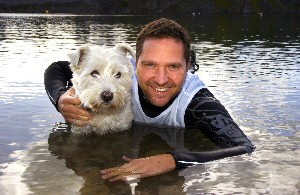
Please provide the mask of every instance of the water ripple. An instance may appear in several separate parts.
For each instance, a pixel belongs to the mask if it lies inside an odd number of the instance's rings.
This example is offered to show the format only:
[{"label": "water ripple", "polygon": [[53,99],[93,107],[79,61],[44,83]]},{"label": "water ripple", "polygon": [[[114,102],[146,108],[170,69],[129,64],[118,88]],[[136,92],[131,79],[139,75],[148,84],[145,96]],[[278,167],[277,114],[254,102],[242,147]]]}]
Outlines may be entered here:
[{"label": "water ripple", "polygon": [[[196,51],[197,57],[197,62],[200,66],[198,74],[214,94],[225,106],[235,120],[257,146],[257,155],[240,163],[246,156],[234,158],[237,162],[214,164],[210,164],[186,170],[184,189],[189,192],[204,193],[262,193],[283,192],[292,193],[300,190],[297,182],[299,178],[295,171],[299,166],[299,157],[300,99],[300,31],[298,19],[294,20],[293,16],[266,16],[262,17],[252,16],[205,16],[201,15],[194,18],[185,17],[178,20],[189,28],[193,39],[192,44]],[[135,38],[141,27],[148,21],[153,19],[153,16],[128,16],[124,17],[106,16],[93,16],[18,14],[0,14],[0,107],[2,111],[0,115],[1,129],[0,135],[1,151],[0,168],[5,170],[12,171],[8,163],[14,160],[9,156],[17,150],[23,150],[28,143],[38,140],[43,140],[42,149],[38,146],[31,149],[32,155],[43,160],[36,159],[30,168],[34,169],[38,166],[52,167],[58,160],[46,152],[47,146],[45,139],[49,133],[49,125],[55,122],[62,121],[60,114],[54,109],[44,91],[43,80],[44,71],[52,62],[60,60],[67,60],[67,53],[85,44],[101,44],[113,45],[119,42],[125,41],[135,47]],[[63,180],[62,172],[71,178],[79,178],[61,162],[55,175],[55,181],[59,182]],[[41,178],[43,174],[36,176],[34,170],[28,169],[27,179]],[[44,180],[44,185],[35,180],[34,187],[43,189],[49,186],[48,180]],[[80,188],[81,180],[77,180],[76,187]],[[6,181],[2,186],[14,185]],[[97,181],[98,175],[90,177]],[[180,180],[176,187],[183,186]],[[66,180],[63,184],[73,184]],[[50,191],[54,193],[56,184]],[[25,158],[27,164],[32,162]],[[158,185],[153,179],[152,184]],[[289,183],[287,188],[283,184]],[[109,191],[108,186],[105,190]]]}]

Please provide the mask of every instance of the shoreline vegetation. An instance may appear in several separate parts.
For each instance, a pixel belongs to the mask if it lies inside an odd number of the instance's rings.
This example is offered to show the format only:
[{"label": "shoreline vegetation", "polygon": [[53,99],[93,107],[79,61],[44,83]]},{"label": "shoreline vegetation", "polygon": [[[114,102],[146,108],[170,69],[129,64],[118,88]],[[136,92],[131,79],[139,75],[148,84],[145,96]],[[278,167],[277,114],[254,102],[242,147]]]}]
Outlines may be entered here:
[{"label": "shoreline vegetation", "polygon": [[57,14],[61,13],[76,14],[89,14],[112,15],[136,15],[159,14],[199,14],[203,13],[214,14],[292,14],[300,14],[300,0],[164,0],[145,0],[141,1],[135,0],[61,0],[41,0],[37,1],[16,0],[14,1],[0,0],[0,13],[50,13]]}]

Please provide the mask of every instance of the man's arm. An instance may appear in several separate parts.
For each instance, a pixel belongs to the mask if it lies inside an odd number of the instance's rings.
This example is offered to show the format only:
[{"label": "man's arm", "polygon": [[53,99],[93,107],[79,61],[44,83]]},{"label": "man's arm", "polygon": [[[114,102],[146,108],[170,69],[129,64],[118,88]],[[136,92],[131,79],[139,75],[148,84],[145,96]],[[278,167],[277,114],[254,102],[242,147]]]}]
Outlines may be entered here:
[{"label": "man's arm", "polygon": [[225,108],[213,95],[208,89],[201,89],[195,96],[189,105],[185,114],[185,122],[187,130],[190,129],[198,129],[206,136],[217,145],[224,149],[217,150],[204,152],[171,152],[176,162],[176,169],[180,169],[197,164],[220,159],[224,158],[254,152],[255,147],[231,117]]},{"label": "man's arm", "polygon": [[72,76],[72,72],[70,68],[69,67],[69,62],[65,61],[59,61],[53,63],[45,70],[44,77],[44,81],[45,89],[50,100],[55,107],[58,111],[58,101],[59,97],[67,91],[72,85],[71,80]]},{"label": "man's arm", "polygon": [[60,61],[51,64],[46,70],[44,76],[44,82],[46,91],[48,96],[50,100],[57,110],[61,113],[64,118],[68,123],[73,124],[77,126],[83,126],[87,124],[91,118],[91,114],[86,110],[81,108],[80,105],[81,103],[79,99],[75,94],[74,88],[70,88],[72,85],[71,80],[72,76],[72,72],[69,66],[69,62],[64,61]]}]

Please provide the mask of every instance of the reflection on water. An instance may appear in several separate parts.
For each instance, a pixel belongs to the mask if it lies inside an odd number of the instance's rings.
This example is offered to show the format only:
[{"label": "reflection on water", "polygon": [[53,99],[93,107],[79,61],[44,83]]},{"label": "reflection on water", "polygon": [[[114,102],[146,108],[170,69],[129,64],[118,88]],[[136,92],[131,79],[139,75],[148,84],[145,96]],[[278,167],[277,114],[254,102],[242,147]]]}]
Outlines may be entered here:
[{"label": "reflection on water", "polygon": [[[152,133],[140,127],[133,127],[131,131],[102,136],[90,136],[78,137],[63,131],[51,131],[54,123],[64,121],[53,107],[44,92],[43,75],[45,69],[51,62],[68,59],[67,53],[86,43],[114,45],[118,42],[126,41],[134,47],[135,37],[144,24],[156,18],[156,16],[100,16],[0,14],[0,120],[1,124],[0,139],[0,194],[26,194],[30,191],[49,194],[79,194],[109,194],[130,194],[130,188],[126,183],[111,184],[100,179],[99,169],[122,163],[121,156],[127,154],[135,157],[167,152],[174,149],[199,151],[215,148],[203,135],[192,132],[172,131],[172,136],[165,130],[152,129]],[[203,79],[208,87],[225,106],[258,148],[251,156],[244,155],[192,167],[180,172],[174,172],[157,177],[142,179],[138,184],[136,191],[145,194],[229,194],[237,193],[248,194],[298,194],[300,189],[299,162],[300,96],[300,27],[297,15],[265,15],[261,18],[257,15],[188,15],[173,17],[190,30],[200,69],[197,74]]]},{"label": "reflection on water", "polygon": [[[187,136],[182,129],[161,128],[145,126],[134,124],[131,130],[104,135],[98,135],[94,134],[86,135],[76,135],[71,133],[59,124],[49,136],[48,140],[48,144],[44,142],[34,146],[28,151],[23,161],[25,169],[22,175],[22,182],[26,184],[28,190],[36,194],[47,192],[51,193],[55,189],[59,188],[62,194],[67,194],[71,192],[79,192],[83,194],[130,194],[131,190],[127,184],[123,183],[113,184],[100,179],[100,170],[105,168],[112,167],[123,164],[122,156],[126,155],[133,158],[142,157],[174,151],[186,151],[184,136]],[[166,191],[169,194],[177,194],[182,191],[183,177],[178,177],[176,173],[172,173],[152,178],[144,179],[139,182],[136,192],[140,192],[148,194],[165,194]],[[199,138],[203,135],[193,134]],[[187,140],[192,139],[188,136]]]}]

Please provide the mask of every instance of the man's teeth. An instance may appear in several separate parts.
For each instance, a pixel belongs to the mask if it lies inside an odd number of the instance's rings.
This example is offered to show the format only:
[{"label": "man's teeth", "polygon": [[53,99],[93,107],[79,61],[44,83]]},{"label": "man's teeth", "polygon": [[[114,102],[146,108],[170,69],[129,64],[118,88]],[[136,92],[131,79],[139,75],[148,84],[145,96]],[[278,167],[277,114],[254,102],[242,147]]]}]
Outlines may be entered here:
[{"label": "man's teeth", "polygon": [[158,92],[164,92],[168,90],[170,88],[156,88],[154,89]]}]

